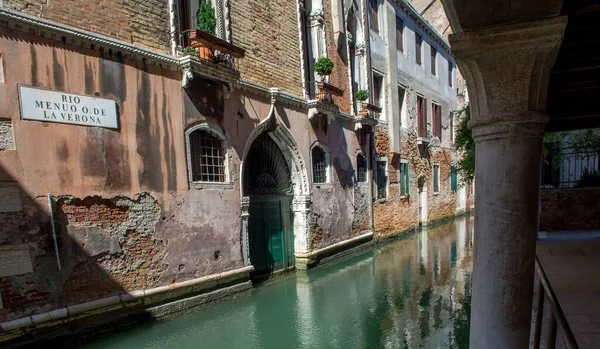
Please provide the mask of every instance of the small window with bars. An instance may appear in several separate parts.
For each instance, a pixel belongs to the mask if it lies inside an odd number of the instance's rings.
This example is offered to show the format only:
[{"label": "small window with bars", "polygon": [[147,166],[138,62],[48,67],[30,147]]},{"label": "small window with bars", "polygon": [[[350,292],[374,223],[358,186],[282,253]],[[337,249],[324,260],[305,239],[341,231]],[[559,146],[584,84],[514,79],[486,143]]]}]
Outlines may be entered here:
[{"label": "small window with bars", "polygon": [[377,174],[376,178],[377,192],[377,199],[387,199],[387,185],[388,181],[387,170],[387,161],[383,160],[378,160],[376,163]]},{"label": "small window with bars", "polygon": [[313,177],[313,181],[315,184],[328,183],[328,172],[327,153],[323,148],[319,146],[315,146],[312,150],[312,157]]},{"label": "small window with bars", "polygon": [[433,189],[434,193],[438,193],[440,190],[440,167],[438,164],[434,164],[436,165],[433,165]]},{"label": "small window with bars", "polygon": [[225,161],[225,150],[223,146],[223,141],[221,138],[207,130],[197,130],[190,133],[189,136],[191,161],[192,181],[205,182],[226,182]]},{"label": "small window with bars", "polygon": [[409,173],[409,163],[403,160],[400,160],[399,166],[399,170],[400,172],[399,177],[400,195],[406,197],[410,196],[409,184],[410,186]]},{"label": "small window with bars", "polygon": [[357,182],[362,183],[367,182],[367,163],[366,158],[362,153],[358,153],[360,154],[357,154]]}]

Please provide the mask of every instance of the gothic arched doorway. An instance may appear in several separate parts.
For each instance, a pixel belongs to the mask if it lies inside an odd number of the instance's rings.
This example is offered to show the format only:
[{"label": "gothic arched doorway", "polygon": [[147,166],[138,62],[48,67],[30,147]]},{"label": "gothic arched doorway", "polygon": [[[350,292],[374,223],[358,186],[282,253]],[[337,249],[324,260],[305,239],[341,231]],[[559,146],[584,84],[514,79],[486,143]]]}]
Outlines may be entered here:
[{"label": "gothic arched doorway", "polygon": [[244,196],[249,198],[248,240],[249,246],[249,256],[256,273],[263,274],[293,266],[294,262],[293,240],[293,213],[292,208],[293,188],[290,168],[281,150],[266,131],[252,143],[243,166],[243,188]]}]

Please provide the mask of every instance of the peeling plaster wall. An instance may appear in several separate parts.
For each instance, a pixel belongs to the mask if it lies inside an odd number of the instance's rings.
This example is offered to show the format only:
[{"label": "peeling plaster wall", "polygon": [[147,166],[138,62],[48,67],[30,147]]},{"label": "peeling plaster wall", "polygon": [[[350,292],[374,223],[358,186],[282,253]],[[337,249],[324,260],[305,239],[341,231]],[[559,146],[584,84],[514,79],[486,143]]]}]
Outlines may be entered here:
[{"label": "peeling plaster wall", "polygon": [[[0,150],[0,181],[18,183],[23,208],[16,212],[0,212],[0,246],[27,245],[34,273],[0,277],[0,292],[4,306],[0,311],[0,322],[124,292],[159,286],[242,267],[240,232],[239,186],[230,190],[189,190],[184,138],[185,116],[181,73],[117,56],[85,49],[3,28],[0,42],[1,52],[6,70],[5,83],[0,86],[0,102],[5,106],[4,123],[12,126],[14,150]],[[18,84],[83,95],[94,95],[116,101],[119,117],[119,130],[22,120],[20,116]],[[52,193],[62,271],[57,270],[46,193]],[[242,140],[234,142],[239,149]],[[234,112],[232,119],[235,124],[237,116]],[[221,251],[216,259],[215,251]],[[231,108],[223,111],[233,113]]]},{"label": "peeling plaster wall", "polygon": [[[0,277],[0,291],[4,305],[0,312],[0,322],[120,293],[169,284],[242,267],[240,170],[248,139],[257,125],[270,115],[271,99],[252,90],[234,90],[226,100],[222,88],[196,77],[188,89],[181,89],[181,73],[103,52],[82,48],[0,27],[0,50],[6,70],[5,83],[0,85],[0,103],[5,106],[4,126],[10,125],[13,149],[0,151],[0,181],[18,182],[23,207],[15,212],[0,212],[0,246],[27,245],[34,273]],[[369,187],[353,187],[357,150],[368,151],[359,141],[352,122],[337,120],[330,124],[323,120],[309,122],[306,108],[276,102],[275,109],[282,126],[290,130],[311,184],[310,146],[317,140],[331,148],[331,188],[311,189],[313,214],[311,220],[323,233],[313,248],[321,248],[369,231]],[[116,101],[119,117],[119,130],[24,120],[20,117],[18,84],[75,94],[92,95]],[[230,189],[189,189],[184,130],[199,123],[211,123],[221,128],[229,139]],[[52,194],[61,267],[59,272],[56,260],[46,193]],[[2,145],[9,139],[3,127]]]}]

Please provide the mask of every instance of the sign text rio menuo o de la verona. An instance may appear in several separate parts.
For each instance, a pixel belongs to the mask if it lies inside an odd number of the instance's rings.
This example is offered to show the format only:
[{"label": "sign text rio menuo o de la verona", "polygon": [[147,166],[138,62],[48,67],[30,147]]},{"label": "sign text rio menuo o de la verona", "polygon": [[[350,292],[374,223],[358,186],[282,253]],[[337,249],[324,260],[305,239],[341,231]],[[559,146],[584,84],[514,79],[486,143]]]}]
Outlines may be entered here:
[{"label": "sign text rio menuo o de la verona", "polygon": [[20,86],[20,93],[21,115],[23,120],[32,120],[80,125],[101,127],[118,129],[118,124],[116,101],[88,96],[77,95],[56,91]]}]

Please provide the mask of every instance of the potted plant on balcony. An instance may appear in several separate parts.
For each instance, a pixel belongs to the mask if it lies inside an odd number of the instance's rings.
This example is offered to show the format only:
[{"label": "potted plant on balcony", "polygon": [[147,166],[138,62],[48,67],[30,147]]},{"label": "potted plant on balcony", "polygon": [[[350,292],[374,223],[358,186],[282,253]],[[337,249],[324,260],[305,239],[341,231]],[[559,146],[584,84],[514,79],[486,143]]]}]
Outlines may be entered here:
[{"label": "potted plant on balcony", "polygon": [[330,95],[343,96],[344,91],[333,85],[325,81],[327,76],[328,76],[332,73],[334,65],[333,61],[327,57],[320,57],[315,64],[315,69],[316,73],[321,77],[321,81],[317,82],[317,86],[319,89],[319,93],[317,94],[317,98],[323,100],[331,100]]},{"label": "potted plant on balcony", "polygon": [[[197,30],[208,34],[214,36],[217,23],[214,10],[210,2],[211,1],[201,0],[196,16],[197,16]],[[213,49],[196,40],[192,40],[192,44],[198,51],[199,58],[207,60],[213,61],[214,57]],[[193,31],[190,34],[190,39],[193,39],[197,36],[197,32]]]},{"label": "potted plant on balcony", "polygon": [[369,94],[367,90],[360,90],[355,93],[356,100],[360,102],[363,109],[358,112],[359,117],[360,116],[366,117],[369,115],[368,111],[364,106],[364,101],[368,100]]}]

